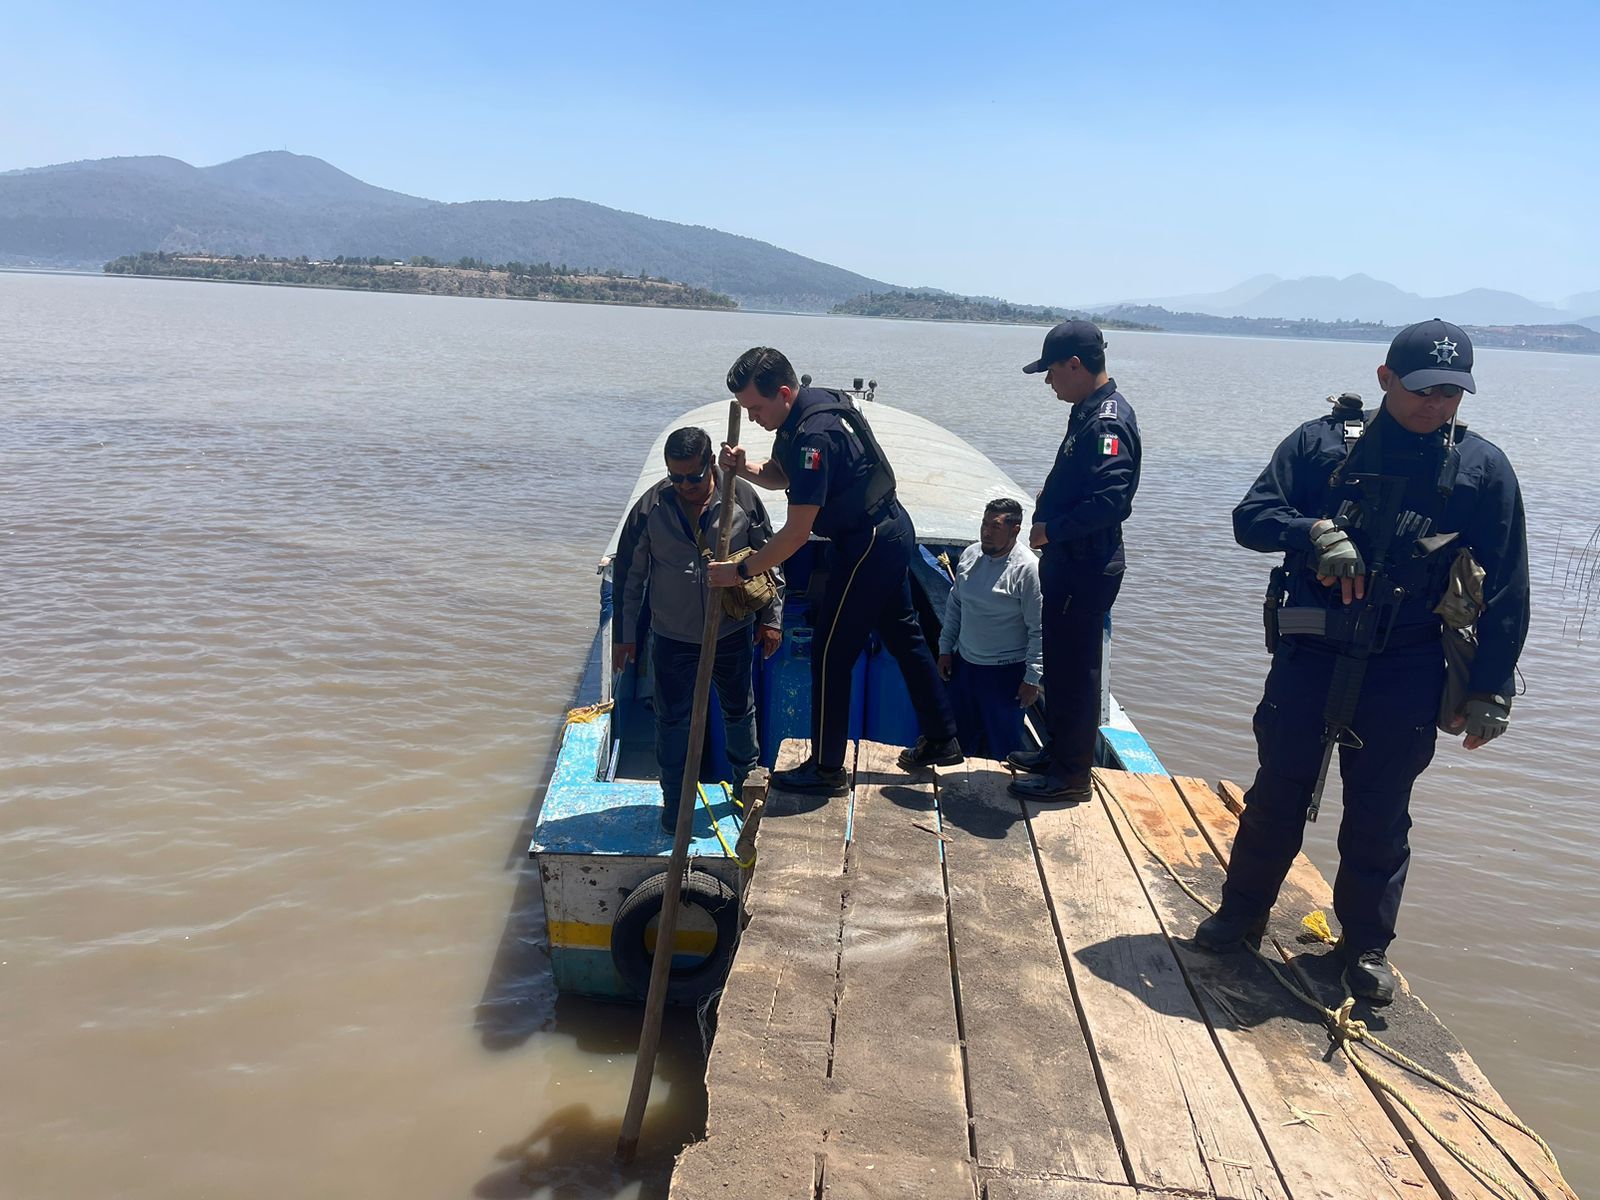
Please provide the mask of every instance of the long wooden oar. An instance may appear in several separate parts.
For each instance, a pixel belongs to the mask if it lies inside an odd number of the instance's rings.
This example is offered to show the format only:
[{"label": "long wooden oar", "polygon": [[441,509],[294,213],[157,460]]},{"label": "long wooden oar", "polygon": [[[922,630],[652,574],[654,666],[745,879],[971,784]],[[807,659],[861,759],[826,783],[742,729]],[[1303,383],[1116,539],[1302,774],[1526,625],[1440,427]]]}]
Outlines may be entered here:
[{"label": "long wooden oar", "polygon": [[[718,590],[708,587],[703,632],[691,713],[691,725],[672,850],[660,915],[635,1072],[616,1152],[618,1161],[631,1162],[636,1152],[659,1044],[683,881],[695,809],[713,669],[722,612]],[[717,561],[727,560],[731,538],[735,473],[723,473]],[[736,400],[729,405],[728,445],[738,445],[741,409]]]}]

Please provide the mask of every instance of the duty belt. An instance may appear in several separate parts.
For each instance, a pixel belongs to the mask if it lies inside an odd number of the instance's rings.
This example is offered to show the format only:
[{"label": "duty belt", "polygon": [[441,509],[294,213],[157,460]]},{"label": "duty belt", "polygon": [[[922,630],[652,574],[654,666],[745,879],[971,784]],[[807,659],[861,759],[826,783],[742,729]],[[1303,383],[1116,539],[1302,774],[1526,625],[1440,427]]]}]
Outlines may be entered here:
[{"label": "duty belt", "polygon": [[[1288,606],[1277,610],[1277,627],[1280,635],[1316,637],[1334,641],[1348,641],[1354,629],[1354,620],[1344,612],[1310,606]],[[1386,641],[1385,649],[1399,648],[1439,639],[1440,626],[1432,621],[1421,624],[1397,627]]]}]

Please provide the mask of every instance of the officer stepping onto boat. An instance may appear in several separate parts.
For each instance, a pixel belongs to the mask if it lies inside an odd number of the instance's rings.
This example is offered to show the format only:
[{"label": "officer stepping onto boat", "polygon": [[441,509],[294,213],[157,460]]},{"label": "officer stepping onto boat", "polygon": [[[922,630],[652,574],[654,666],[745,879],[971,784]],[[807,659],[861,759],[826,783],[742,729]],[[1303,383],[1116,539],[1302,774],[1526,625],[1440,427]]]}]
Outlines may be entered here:
[{"label": "officer stepping onto boat", "polygon": [[734,586],[743,574],[753,575],[787,561],[815,533],[831,540],[831,560],[823,598],[815,610],[812,667],[811,755],[803,765],[773,775],[773,786],[833,796],[846,794],[849,784],[845,765],[853,665],[875,630],[902,671],[921,731],[918,742],[900,754],[899,764],[908,771],[963,761],[948,700],[913,605],[907,568],[917,543],[911,519],[896,498],[894,474],[865,417],[842,392],[802,385],[788,359],[776,349],[756,346],[739,357],[728,372],[727,387],[753,422],[776,433],[771,459],[750,464],[743,447],[723,445],[719,465],[763,488],[788,491],[787,522],[761,550],[737,563],[713,563],[708,576],[711,586]]},{"label": "officer stepping onto boat", "polygon": [[1042,373],[1058,399],[1072,406],[1064,438],[1033,513],[1029,544],[1041,553],[1039,574],[1043,598],[1043,684],[1047,738],[1042,750],[1010,753],[1007,763],[1029,775],[1013,779],[1009,791],[1032,800],[1080,801],[1088,798],[1098,734],[1102,688],[1102,631],[1121,586],[1125,567],[1122,526],[1130,514],[1140,475],[1141,445],[1135,413],[1106,372],[1105,340],[1099,328],[1087,320],[1070,320],[1053,327],[1045,337],[1040,359],[1022,368],[1028,374]]},{"label": "officer stepping onto boat", "polygon": [[1438,729],[1462,735],[1468,751],[1483,746],[1508,728],[1516,665],[1529,625],[1529,584],[1523,504],[1517,479],[1503,451],[1455,420],[1464,392],[1475,392],[1472,342],[1460,327],[1437,318],[1402,329],[1376,374],[1384,398],[1377,409],[1363,414],[1357,397],[1341,397],[1335,412],[1302,425],[1287,437],[1233,514],[1235,538],[1248,549],[1286,555],[1270,589],[1265,612],[1272,663],[1254,720],[1260,765],[1241,817],[1218,912],[1200,924],[1196,943],[1219,953],[1258,939],[1315,810],[1333,751],[1338,750],[1344,800],[1334,898],[1346,984],[1354,995],[1379,1003],[1391,1000],[1396,985],[1388,960],[1409,863],[1409,803],[1414,783],[1433,757]]}]

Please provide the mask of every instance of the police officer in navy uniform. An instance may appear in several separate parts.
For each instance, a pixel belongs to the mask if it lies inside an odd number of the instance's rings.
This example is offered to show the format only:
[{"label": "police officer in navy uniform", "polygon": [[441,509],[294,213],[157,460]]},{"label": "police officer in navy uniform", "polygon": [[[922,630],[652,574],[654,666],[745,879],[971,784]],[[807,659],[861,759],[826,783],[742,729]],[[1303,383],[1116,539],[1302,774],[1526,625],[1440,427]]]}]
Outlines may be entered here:
[{"label": "police officer in navy uniform", "polygon": [[[1499,736],[1508,726],[1515,668],[1528,628],[1529,583],[1522,498],[1512,466],[1500,449],[1455,421],[1463,392],[1475,392],[1471,339],[1454,324],[1436,319],[1406,327],[1395,337],[1377,377],[1384,396],[1379,409],[1362,415],[1358,396],[1349,410],[1304,423],[1285,440],[1233,514],[1236,540],[1250,550],[1285,553],[1282,600],[1268,603],[1269,641],[1278,630],[1272,664],[1254,721],[1260,767],[1248,793],[1218,912],[1200,924],[1196,943],[1220,952],[1257,939],[1303,837],[1308,807],[1324,754],[1325,708],[1338,659],[1355,648],[1363,606],[1387,595],[1391,612],[1366,664],[1350,733],[1339,753],[1345,795],[1333,905],[1342,928],[1345,981],[1354,995],[1382,1004],[1393,997],[1394,977],[1387,960],[1409,862],[1409,803],[1413,783],[1433,758],[1437,726],[1460,732],[1469,751]],[[1460,703],[1440,704],[1446,673],[1438,606],[1457,552],[1467,548],[1483,571],[1483,607],[1476,620],[1477,647]],[[1387,511],[1357,484],[1361,477],[1391,480]],[[1387,527],[1383,584],[1370,590],[1376,541]]]},{"label": "police officer in navy uniform", "polygon": [[738,579],[784,563],[815,533],[832,541],[832,561],[824,595],[815,612],[812,651],[812,746],[810,759],[798,768],[774,774],[773,784],[794,790],[841,796],[849,789],[845,763],[853,665],[875,629],[897,662],[907,685],[922,736],[899,756],[905,770],[960,763],[963,759],[950,706],[912,603],[907,567],[917,544],[912,522],[896,498],[893,473],[864,416],[841,392],[801,385],[788,359],[776,349],[756,346],[738,358],[727,375],[727,385],[749,417],[762,428],[776,431],[772,457],[761,464],[748,464],[743,447],[724,446],[719,464],[761,487],[788,490],[787,522],[760,551],[736,564],[713,564],[708,577],[713,586],[732,586]]},{"label": "police officer in navy uniform", "polygon": [[1039,573],[1043,596],[1043,680],[1047,741],[1042,750],[1013,752],[1006,762],[1031,775],[1015,778],[1008,790],[1027,799],[1076,801],[1088,798],[1099,724],[1102,684],[1102,631],[1121,586],[1125,565],[1121,524],[1128,518],[1140,476],[1141,444],[1135,413],[1106,372],[1105,339],[1097,326],[1087,320],[1068,320],[1049,330],[1039,359],[1023,368],[1029,375],[1042,372],[1058,398],[1072,406],[1065,435],[1032,517],[1030,545],[1041,552]]}]

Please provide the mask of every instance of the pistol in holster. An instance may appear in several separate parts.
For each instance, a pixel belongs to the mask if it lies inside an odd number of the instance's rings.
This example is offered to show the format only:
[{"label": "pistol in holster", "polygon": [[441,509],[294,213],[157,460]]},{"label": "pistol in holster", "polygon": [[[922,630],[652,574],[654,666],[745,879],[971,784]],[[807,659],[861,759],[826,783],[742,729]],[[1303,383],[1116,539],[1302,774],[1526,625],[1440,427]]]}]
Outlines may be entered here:
[{"label": "pistol in holster", "polygon": [[1279,613],[1282,608],[1290,572],[1286,566],[1278,566],[1270,572],[1268,584],[1263,599],[1263,618],[1265,646],[1269,653],[1275,653],[1280,640],[1279,623]]}]

